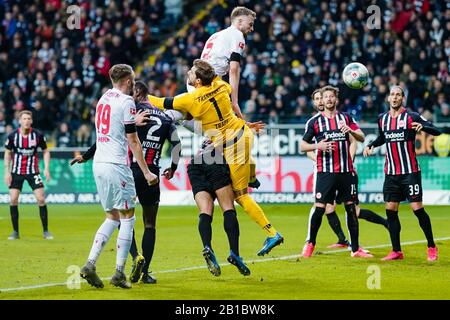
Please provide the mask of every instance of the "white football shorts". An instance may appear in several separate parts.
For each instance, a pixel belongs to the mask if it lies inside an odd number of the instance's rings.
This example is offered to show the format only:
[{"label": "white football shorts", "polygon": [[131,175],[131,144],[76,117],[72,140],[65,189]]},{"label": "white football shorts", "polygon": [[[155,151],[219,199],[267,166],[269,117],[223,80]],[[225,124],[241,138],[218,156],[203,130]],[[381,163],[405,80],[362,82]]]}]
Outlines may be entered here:
[{"label": "white football shorts", "polygon": [[113,209],[124,210],[130,209],[135,207],[136,195],[135,186],[132,172],[129,166],[119,164],[107,163],[93,163],[93,171],[99,197],[104,210],[107,212]]}]

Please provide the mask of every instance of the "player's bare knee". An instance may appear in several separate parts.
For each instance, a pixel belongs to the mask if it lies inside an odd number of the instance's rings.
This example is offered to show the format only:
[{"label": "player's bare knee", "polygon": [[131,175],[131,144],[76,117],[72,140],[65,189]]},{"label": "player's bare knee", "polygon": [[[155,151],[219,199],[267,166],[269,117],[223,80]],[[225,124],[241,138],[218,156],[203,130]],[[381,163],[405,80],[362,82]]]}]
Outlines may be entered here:
[{"label": "player's bare knee", "polygon": [[326,204],[324,203],[316,202],[315,205],[315,207],[322,208],[326,208]]},{"label": "player's bare knee", "polygon": [[37,202],[38,206],[45,206],[46,204],[45,197],[39,197],[38,199],[37,197]]},{"label": "player's bare knee", "polygon": [[413,211],[415,211],[423,208],[423,203],[421,202],[411,202],[410,205]]},{"label": "player's bare knee", "polygon": [[330,214],[334,212],[336,207],[336,204],[327,204],[326,206],[326,210],[325,214]]},{"label": "player's bare knee", "polygon": [[108,212],[106,212],[106,218],[112,220],[116,221],[120,221],[120,216],[118,210],[114,210],[116,209],[113,210]]},{"label": "player's bare knee", "polygon": [[19,202],[18,201],[18,197],[13,199],[12,197],[10,200],[10,205],[13,206],[18,206]]},{"label": "player's bare knee", "polygon": [[120,218],[123,219],[129,219],[133,217],[134,215],[134,208],[130,208],[132,209],[121,210],[119,211],[120,213]]},{"label": "player's bare knee", "polygon": [[399,205],[399,203],[397,202],[386,202],[385,207],[388,210],[394,211],[398,211]]},{"label": "player's bare knee", "polygon": [[356,212],[356,216],[359,217],[361,208],[360,207],[359,205],[355,205]]}]

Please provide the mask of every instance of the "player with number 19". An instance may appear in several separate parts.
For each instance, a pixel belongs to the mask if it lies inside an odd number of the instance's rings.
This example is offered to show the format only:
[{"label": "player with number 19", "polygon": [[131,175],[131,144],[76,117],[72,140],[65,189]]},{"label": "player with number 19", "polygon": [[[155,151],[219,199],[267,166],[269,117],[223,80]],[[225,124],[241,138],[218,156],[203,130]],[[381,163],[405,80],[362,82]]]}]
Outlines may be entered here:
[{"label": "player with number 19", "polygon": [[101,288],[103,284],[96,272],[96,263],[104,247],[116,229],[120,224],[120,229],[117,239],[116,271],[111,280],[112,285],[124,288],[131,288],[131,284],[127,282],[124,270],[128,253],[130,249],[135,221],[134,211],[136,194],[134,181],[132,172],[129,166],[128,148],[130,148],[148,184],[152,185],[158,183],[158,176],[150,172],[144,159],[142,148],[136,130],[135,120],[136,108],[134,101],[131,95],[134,89],[135,77],[134,71],[130,66],[123,64],[113,65],[109,72],[113,87],[103,94],[96,107],[96,150],[93,163],[93,172],[100,200],[106,215],[106,219],[97,231],[87,262],[79,274],[93,286]]}]

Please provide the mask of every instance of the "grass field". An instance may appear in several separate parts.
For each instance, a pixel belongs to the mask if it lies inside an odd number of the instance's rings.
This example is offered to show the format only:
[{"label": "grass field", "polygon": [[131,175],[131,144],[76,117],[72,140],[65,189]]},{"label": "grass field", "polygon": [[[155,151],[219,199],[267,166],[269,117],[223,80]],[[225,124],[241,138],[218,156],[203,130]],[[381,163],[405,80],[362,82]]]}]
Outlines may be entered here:
[{"label": "grass field", "polygon": [[[151,269],[158,280],[156,285],[135,284],[130,291],[113,287],[105,279],[105,288],[100,290],[91,287],[82,280],[81,289],[69,289],[65,284],[70,274],[66,271],[74,270],[85,263],[96,230],[104,218],[100,205],[49,206],[49,227],[55,237],[54,241],[43,240],[37,206],[19,206],[21,239],[17,241],[6,240],[11,230],[8,206],[4,206],[0,213],[0,299],[157,299],[168,300],[211,299],[215,300],[246,299],[450,299],[450,206],[426,207],[433,224],[433,229],[439,250],[439,260],[433,264],[426,260],[426,242],[417,220],[407,205],[402,206],[400,217],[402,225],[401,237],[405,257],[403,261],[383,262],[379,260],[390,251],[390,241],[387,231],[381,226],[360,219],[360,243],[374,254],[376,258],[367,260],[351,259],[348,251],[327,249],[327,245],[336,241],[325,217],[318,237],[317,254],[308,260],[298,259],[306,234],[309,205],[264,206],[265,211],[272,223],[285,237],[285,243],[263,258],[256,255],[265,238],[264,232],[239,209],[241,254],[253,273],[248,277],[243,277],[235,267],[227,264],[228,248],[222,217],[217,213],[213,223],[213,246],[222,268],[222,276],[214,277],[207,271],[201,252],[201,243],[197,228],[197,210],[193,207],[161,207],[157,223],[157,241]],[[97,265],[98,274],[104,279],[111,277],[114,271],[116,233],[103,252]],[[380,289],[369,289],[367,284],[371,268],[380,268]],[[136,228],[139,244],[143,229],[139,207]],[[384,215],[383,206],[364,206],[372,209]],[[342,223],[345,228],[343,208],[337,208]],[[130,259],[127,264],[127,271],[131,266]]]}]

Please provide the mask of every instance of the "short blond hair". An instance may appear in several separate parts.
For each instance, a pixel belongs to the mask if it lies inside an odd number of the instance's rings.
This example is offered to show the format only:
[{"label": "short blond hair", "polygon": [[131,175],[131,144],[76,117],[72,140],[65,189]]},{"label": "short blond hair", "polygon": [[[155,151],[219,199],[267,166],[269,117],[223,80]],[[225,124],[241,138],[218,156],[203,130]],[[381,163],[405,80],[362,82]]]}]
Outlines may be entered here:
[{"label": "short blond hair", "polygon": [[31,111],[27,110],[23,110],[21,111],[20,111],[18,115],[19,119],[25,114],[31,116],[29,117],[33,117],[33,115]]},{"label": "short blond hair", "polygon": [[251,16],[254,18],[256,18],[256,14],[254,11],[242,6],[238,6],[240,7],[235,7],[232,12],[230,17],[232,22],[238,17],[241,16]]},{"label": "short blond hair", "polygon": [[117,83],[126,78],[131,76],[134,73],[132,67],[126,64],[118,64],[114,65],[110,68],[109,73],[110,78],[113,83]]}]

